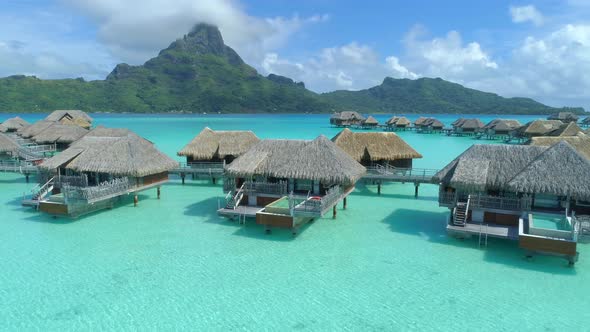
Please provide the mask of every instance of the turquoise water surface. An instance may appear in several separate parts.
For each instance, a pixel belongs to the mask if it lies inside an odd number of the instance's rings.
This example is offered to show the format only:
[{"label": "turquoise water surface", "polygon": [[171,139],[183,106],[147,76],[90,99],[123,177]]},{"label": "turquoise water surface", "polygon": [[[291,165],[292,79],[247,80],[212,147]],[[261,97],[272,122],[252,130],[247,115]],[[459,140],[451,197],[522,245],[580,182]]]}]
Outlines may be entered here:
[{"label": "turquoise water surface", "polygon": [[572,227],[565,218],[565,216],[556,214],[544,213],[533,213],[533,223],[535,228],[541,228],[554,230],[558,230],[571,231]]},{"label": "turquoise water surface", "polygon": [[[121,206],[74,220],[55,219],[20,206],[22,193],[33,187],[19,174],[0,174],[0,329],[10,331],[33,330],[322,330],[488,330],[505,331],[538,330],[557,331],[587,330],[590,319],[590,245],[579,245],[580,261],[571,269],[563,259],[537,256],[527,261],[516,243],[490,239],[487,249],[478,249],[477,241],[447,238],[445,226],[448,210],[437,206],[437,186],[422,184],[418,200],[410,183],[385,185],[379,197],[375,186],[358,185],[345,210],[339,209],[336,221],[328,216],[309,225],[294,239],[289,231],[275,230],[270,236],[251,221],[245,227],[218,217],[215,212],[223,194],[220,185],[188,180],[184,187],[176,177],[162,189],[162,198],[157,201],[155,189],[142,193],[137,209],[129,198]],[[158,116],[94,115],[95,123],[113,127],[127,127],[150,140],[171,157],[205,126],[215,129],[252,129],[261,138],[313,138],[321,133],[331,138],[339,130],[329,127],[327,115]],[[440,168],[475,142],[490,143],[469,138],[404,132],[398,133],[425,157],[415,163],[415,167]],[[456,116],[436,116],[449,124]],[[20,115],[29,120],[39,119],[40,115]],[[515,117],[524,122],[537,117]]]}]

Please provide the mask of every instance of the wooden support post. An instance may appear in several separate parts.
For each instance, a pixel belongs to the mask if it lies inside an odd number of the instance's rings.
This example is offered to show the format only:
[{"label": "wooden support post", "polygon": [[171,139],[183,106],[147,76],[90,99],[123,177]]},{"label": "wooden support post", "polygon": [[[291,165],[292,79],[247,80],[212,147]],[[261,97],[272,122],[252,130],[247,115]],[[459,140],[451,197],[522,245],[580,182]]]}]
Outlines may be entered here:
[{"label": "wooden support post", "polygon": [[214,176],[212,179],[212,183],[215,184],[216,184],[216,179]]},{"label": "wooden support post", "polygon": [[134,196],[134,207],[137,207],[138,203],[138,196],[136,193]]},{"label": "wooden support post", "polygon": [[25,175],[26,179],[26,183],[29,183],[29,175],[27,172]]},{"label": "wooden support post", "polygon": [[161,190],[159,185],[157,188],[157,199],[160,199],[161,194]]},{"label": "wooden support post", "polygon": [[382,194],[381,193],[381,183],[378,183],[378,195]]},{"label": "wooden support post", "polygon": [[336,219],[337,215],[337,209],[335,204],[333,207],[333,219]]},{"label": "wooden support post", "polygon": [[343,209],[346,210],[347,206],[347,197],[344,197],[343,200]]},{"label": "wooden support post", "polygon": [[195,173],[192,173],[191,176],[192,180],[195,180]]},{"label": "wooden support post", "polygon": [[185,173],[180,173],[181,178],[183,186],[185,183]]},{"label": "wooden support post", "polygon": [[419,190],[419,183],[416,183],[415,186],[415,198],[418,198]]}]

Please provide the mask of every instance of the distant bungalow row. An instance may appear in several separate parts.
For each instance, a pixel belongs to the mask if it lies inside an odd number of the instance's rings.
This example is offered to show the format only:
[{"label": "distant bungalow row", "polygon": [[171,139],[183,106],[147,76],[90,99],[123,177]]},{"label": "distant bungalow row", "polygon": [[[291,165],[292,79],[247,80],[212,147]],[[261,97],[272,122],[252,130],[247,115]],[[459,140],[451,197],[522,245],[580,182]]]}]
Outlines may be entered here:
[{"label": "distant bungalow row", "polygon": [[[296,235],[300,226],[330,213],[336,219],[339,202],[346,209],[348,196],[359,181],[377,185],[379,193],[383,182],[414,183],[417,196],[419,184],[439,185],[439,206],[449,208],[447,232],[454,237],[477,237],[479,245],[487,245],[488,236],[516,241],[528,254],[539,253],[564,257],[572,266],[578,258],[577,243],[590,241],[590,137],[580,131],[571,136],[535,137],[526,145],[474,145],[441,170],[415,169],[412,160],[423,156],[393,132],[354,132],[346,128],[331,139],[321,135],[312,140],[259,139],[252,131],[216,131],[206,128],[177,153],[187,160],[179,164],[161,152],[149,141],[126,129],[92,128],[92,119],[81,111],[56,111],[47,118],[31,125],[13,119],[3,122],[8,133],[0,134],[0,165],[12,163],[28,163],[38,171],[39,184],[23,202],[51,215],[76,217],[102,209],[114,207],[124,196],[133,195],[134,205],[138,204],[137,192],[155,188],[160,199],[160,186],[168,181],[170,174],[178,174],[184,183],[185,177],[223,179],[224,201],[219,204],[217,214],[243,222],[252,217],[268,231],[274,228],[288,228]],[[33,156],[20,153],[24,149],[35,150],[39,143],[48,143],[56,149]],[[73,134],[82,128],[85,134],[75,139]],[[54,138],[36,140],[41,136]]]},{"label": "distant bungalow row", "polygon": [[[412,123],[407,117],[399,116],[394,116],[387,120],[384,124],[380,124],[373,116],[366,117],[356,112],[347,111],[333,114],[330,119],[331,125],[338,127],[349,127],[359,129],[383,129],[387,131],[396,131],[413,130],[423,133],[442,133],[460,136],[469,135],[485,139],[502,139],[506,142],[526,142],[533,137],[546,136],[572,136],[580,132],[584,132],[583,128],[590,128],[590,116],[579,122],[578,116],[570,112],[560,112],[550,116],[545,120],[535,120],[523,125],[518,120],[504,119],[495,119],[486,124],[475,118],[460,118],[453,122],[450,127],[445,127],[443,123],[436,118],[428,117],[420,117]],[[589,133],[590,129],[586,129],[585,134]]]}]

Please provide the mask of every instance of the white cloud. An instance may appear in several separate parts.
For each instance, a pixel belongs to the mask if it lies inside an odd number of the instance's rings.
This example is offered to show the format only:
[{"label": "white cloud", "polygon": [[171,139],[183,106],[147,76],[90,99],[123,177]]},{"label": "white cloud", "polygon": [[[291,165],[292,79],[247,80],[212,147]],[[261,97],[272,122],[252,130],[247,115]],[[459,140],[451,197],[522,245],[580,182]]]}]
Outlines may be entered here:
[{"label": "white cloud", "polygon": [[538,27],[544,23],[544,16],[537,10],[535,6],[531,5],[524,6],[510,6],[510,12],[513,22],[518,23],[531,22]]},{"label": "white cloud", "polygon": [[329,15],[317,15],[306,17],[295,15],[291,17],[260,18],[247,15],[238,2],[230,0],[125,0],[61,0],[66,4],[73,6],[92,18],[98,26],[98,37],[111,51],[116,56],[126,62],[133,64],[139,64],[156,55],[159,50],[168,46],[170,42],[184,35],[197,23],[210,23],[219,27],[227,44],[234,48],[248,62],[260,62],[266,53],[274,50],[285,44],[289,37],[306,25],[324,22],[329,19]]}]

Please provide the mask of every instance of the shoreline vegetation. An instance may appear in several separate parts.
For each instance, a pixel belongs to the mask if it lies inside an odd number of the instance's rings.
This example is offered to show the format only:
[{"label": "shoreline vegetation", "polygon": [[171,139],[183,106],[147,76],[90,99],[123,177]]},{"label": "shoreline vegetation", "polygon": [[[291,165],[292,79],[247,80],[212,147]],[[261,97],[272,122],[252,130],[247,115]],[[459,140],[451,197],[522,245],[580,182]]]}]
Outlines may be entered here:
[{"label": "shoreline vegetation", "polygon": [[0,78],[0,113],[48,113],[56,109],[82,109],[89,113],[165,114],[330,114],[335,112],[348,111],[376,114],[448,114],[547,115],[559,112],[586,113],[582,107],[550,107],[529,98],[505,98],[496,94],[475,90],[439,78],[397,79],[386,77],[380,85],[359,91],[336,91],[318,94],[305,88],[304,82],[296,82],[289,78],[273,74],[263,76],[243,61],[237,53],[225,44],[217,27],[205,24],[199,24],[185,36],[173,42],[156,56],[138,67],[119,63],[104,80],[87,81],[82,78],[42,80],[34,76],[17,75]]}]

